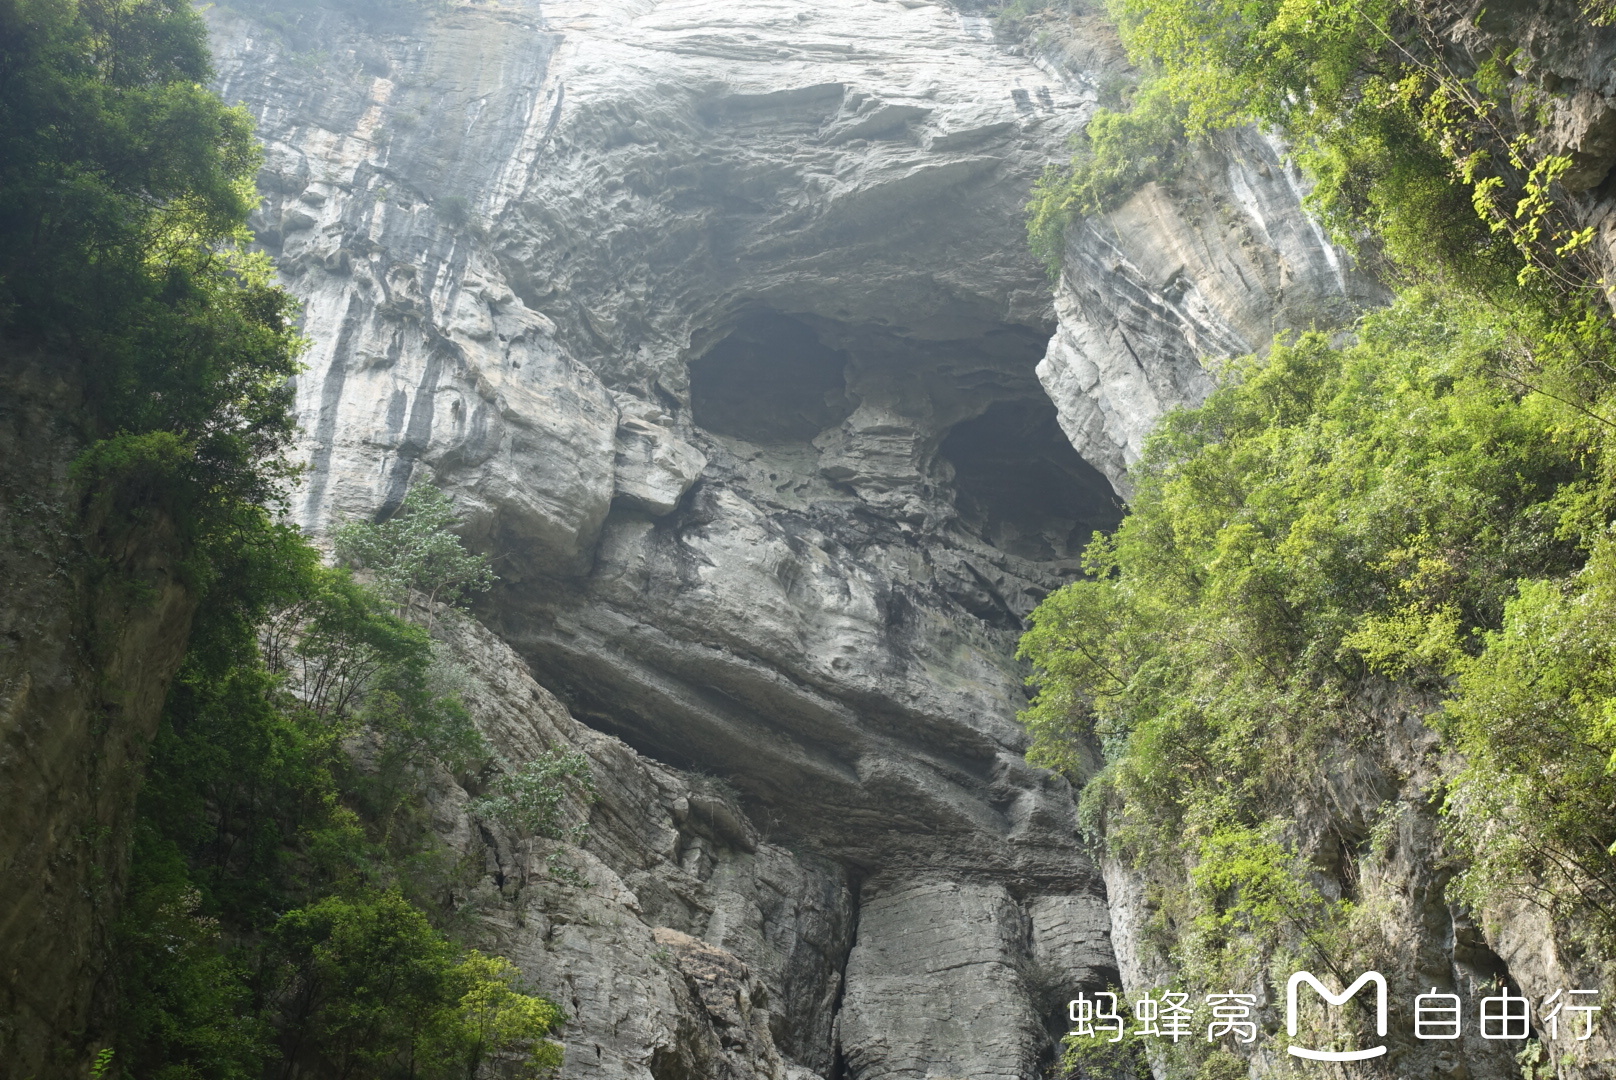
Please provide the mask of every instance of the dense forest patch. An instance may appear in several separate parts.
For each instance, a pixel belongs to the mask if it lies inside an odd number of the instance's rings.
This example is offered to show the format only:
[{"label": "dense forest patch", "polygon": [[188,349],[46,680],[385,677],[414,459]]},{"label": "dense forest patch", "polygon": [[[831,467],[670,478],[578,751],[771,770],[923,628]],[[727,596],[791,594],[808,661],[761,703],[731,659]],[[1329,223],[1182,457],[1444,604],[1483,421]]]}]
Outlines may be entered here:
[{"label": "dense forest patch", "polygon": [[[1484,916],[1520,902],[1548,913],[1564,960],[1606,983],[1616,954],[1616,659],[1610,648],[1615,513],[1610,448],[1616,425],[1616,341],[1592,231],[1578,222],[1572,159],[1539,139],[1552,92],[1521,54],[1470,50],[1435,29],[1457,14],[1399,2],[1209,3],[1118,0],[1113,9],[1141,73],[1129,103],[1099,113],[1071,164],[1049,170],[1028,208],[1033,245],[1058,267],[1064,227],[1078,216],[1106,212],[1147,181],[1170,181],[1175,154],[1219,128],[1255,122],[1282,138],[1315,185],[1309,202],[1347,248],[1399,287],[1398,301],[1336,338],[1316,333],[1276,341],[1267,354],[1223,363],[1209,401],[1165,417],[1133,477],[1138,491],[1120,528],[1087,548],[1089,576],[1046,599],[1022,643],[1040,691],[1024,718],[1035,738],[1034,757],[1081,782],[1083,818],[1095,841],[1150,882],[1147,946],[1187,989],[1282,985],[1290,969],[1395,970],[1401,962],[1385,899],[1369,885],[1392,874],[1415,802],[1435,810],[1440,836],[1425,857],[1449,898]],[[1183,1065],[1208,1077],[1224,1066],[1200,1048]],[[1079,1043],[1078,1060],[1100,1066],[1101,1048]],[[1580,15],[1591,34],[1602,15]]]},{"label": "dense forest patch", "polygon": [[[83,389],[83,411],[61,418],[84,448],[72,470],[84,518],[175,536],[196,615],[189,648],[149,748],[120,890],[104,890],[110,1031],[74,1034],[101,1045],[93,1073],[167,1080],[295,1075],[477,1077],[497,1059],[504,1072],[547,1073],[560,1063],[558,1006],[526,991],[510,962],[463,947],[438,888],[460,871],[430,844],[412,806],[424,775],[489,763],[421,615],[488,586],[488,562],[461,549],[445,497],[427,487],[413,492],[394,521],[344,530],[345,552],[372,584],[334,567],[279,513],[292,479],[290,385],[301,349],[291,297],[274,285],[268,261],[247,249],[259,152],[248,117],[204,88],[212,74],[201,20],[186,0],[4,0],[0,23],[0,356],[53,357],[66,383]],[[547,784],[587,784],[587,766],[573,762]],[[119,593],[131,604],[143,602],[136,582]],[[99,565],[89,552],[66,563]]]}]

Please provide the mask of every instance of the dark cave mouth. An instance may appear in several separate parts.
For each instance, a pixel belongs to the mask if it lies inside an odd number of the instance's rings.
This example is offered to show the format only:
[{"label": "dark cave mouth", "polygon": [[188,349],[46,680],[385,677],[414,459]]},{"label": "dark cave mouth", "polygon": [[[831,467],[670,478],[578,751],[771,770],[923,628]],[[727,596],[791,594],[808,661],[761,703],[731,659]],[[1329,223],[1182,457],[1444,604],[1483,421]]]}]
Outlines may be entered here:
[{"label": "dark cave mouth", "polygon": [[1063,561],[1077,558],[1096,531],[1111,532],[1121,522],[1124,509],[1105,476],[1078,454],[1060,428],[1055,407],[1046,398],[996,401],[977,417],[955,425],[944,439],[939,454],[954,467],[956,503],[963,524],[1004,552],[1034,561]]},{"label": "dark cave mouth", "polygon": [[760,310],[743,316],[725,337],[689,365],[690,396],[694,421],[705,430],[762,445],[804,443],[847,417],[853,410],[846,392],[847,354],[824,345],[815,330],[803,322],[771,310]]},{"label": "dark cave mouth", "polygon": [[704,430],[760,446],[805,445],[852,414],[858,395],[849,385],[871,371],[903,371],[928,384],[935,412],[957,415],[988,401],[986,408],[946,429],[937,450],[940,483],[951,469],[955,508],[963,528],[1008,554],[1036,562],[1069,562],[1078,558],[1095,531],[1112,531],[1124,512],[1108,480],[1072,447],[1034,373],[1048,337],[1023,326],[1000,326],[971,341],[928,342],[759,307],[741,315],[718,341],[689,363],[690,399],[693,421]]}]

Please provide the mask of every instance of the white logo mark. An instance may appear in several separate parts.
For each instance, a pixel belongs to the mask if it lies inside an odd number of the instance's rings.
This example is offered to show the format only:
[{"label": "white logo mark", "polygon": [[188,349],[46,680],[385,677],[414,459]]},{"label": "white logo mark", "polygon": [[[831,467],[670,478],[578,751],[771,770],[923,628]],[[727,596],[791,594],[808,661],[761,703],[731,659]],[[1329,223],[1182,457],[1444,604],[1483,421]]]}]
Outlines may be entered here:
[{"label": "white logo mark", "polygon": [[[1365,972],[1340,995],[1333,994],[1310,973],[1304,971],[1293,974],[1287,983],[1287,1033],[1292,1038],[1296,1037],[1298,1024],[1297,1007],[1298,987],[1304,982],[1312,987],[1331,1006],[1343,1005],[1368,983],[1374,983],[1377,991],[1376,1026],[1377,1036],[1384,1038],[1387,1034],[1387,985],[1383,975],[1374,971]],[[1319,1051],[1293,1045],[1289,1046],[1289,1054],[1309,1060],[1340,1062],[1365,1060],[1387,1054],[1387,1047],[1383,1044],[1362,1050],[1346,1051]]]}]

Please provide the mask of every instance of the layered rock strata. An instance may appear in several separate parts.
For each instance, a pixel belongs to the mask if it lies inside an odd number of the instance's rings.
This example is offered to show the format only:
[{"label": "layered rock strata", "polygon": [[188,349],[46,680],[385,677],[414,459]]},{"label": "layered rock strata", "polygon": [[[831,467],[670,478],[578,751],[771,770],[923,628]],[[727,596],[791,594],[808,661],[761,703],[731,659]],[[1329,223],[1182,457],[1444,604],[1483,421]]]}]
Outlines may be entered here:
[{"label": "layered rock strata", "polygon": [[1358,313],[1390,298],[1382,286],[1359,272],[1329,243],[1317,221],[1297,211],[1306,183],[1277,145],[1254,131],[1241,128],[1191,152],[1181,175],[1170,184],[1149,183],[1111,213],[1075,223],[1067,232],[1063,271],[1054,295],[1059,326],[1037,371],[1043,386],[1059,407],[1061,426],[1079,452],[1103,471],[1119,491],[1127,491],[1127,469],[1137,461],[1154,422],[1172,408],[1201,402],[1214,383],[1205,361],[1264,351],[1276,337],[1311,330],[1334,330],[1349,324]]},{"label": "layered rock strata", "polygon": [[[1205,209],[1150,205],[1116,219],[1067,274],[1058,304],[1025,246],[1020,207],[1034,179],[1086,119],[1117,49],[1097,22],[1095,47],[1055,63],[1008,53],[985,17],[909,0],[572,2],[463,5],[394,21],[311,8],[272,24],[223,8],[210,11],[222,93],[252,110],[267,148],[258,237],[304,305],[312,352],[297,388],[309,477],[295,510],[316,534],[345,519],[390,513],[413,482],[443,485],[467,518],[467,540],[496,557],[501,583],[478,614],[504,645],[589,728],[616,738],[601,771],[637,777],[596,809],[616,822],[584,847],[588,893],[487,910],[488,933],[570,1005],[568,1076],[1033,1077],[1050,1061],[1067,997],[1116,978],[1100,874],[1080,850],[1067,783],[1024,763],[1015,640],[1033,603],[1075,574],[1085,540],[1119,518],[1115,485],[1154,416],[1205,391],[1193,358],[1210,344],[1233,351],[1341,303],[1348,290],[1268,150],[1254,143]],[[498,880],[532,864],[513,841],[493,838]],[[565,905],[591,905],[622,940],[584,933]],[[1291,245],[1277,261],[1243,247],[1278,235]],[[1150,393],[1121,386],[1132,369]]]}]

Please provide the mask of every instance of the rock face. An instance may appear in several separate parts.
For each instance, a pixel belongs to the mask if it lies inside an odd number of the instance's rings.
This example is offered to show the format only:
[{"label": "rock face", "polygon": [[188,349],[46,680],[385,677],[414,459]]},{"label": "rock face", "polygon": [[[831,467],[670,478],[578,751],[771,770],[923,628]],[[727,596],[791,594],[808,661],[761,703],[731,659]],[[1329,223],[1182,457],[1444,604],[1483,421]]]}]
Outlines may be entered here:
[{"label": "rock face", "polygon": [[[586,745],[613,782],[576,857],[590,890],[543,877],[530,843],[484,836],[495,898],[481,907],[486,933],[570,1007],[568,1077],[1032,1077],[1048,1063],[1072,992],[1116,980],[1102,880],[1079,847],[1067,783],[1026,764],[1015,711],[1026,698],[1013,652],[1024,614],[1075,573],[1086,538],[1119,519],[1116,485],[1156,415],[1205,391],[1197,353],[1244,349],[1356,297],[1269,148],[1249,139],[1208,157],[1205,201],[1185,206],[1152,189],[1082,237],[1057,297],[1026,250],[1020,208],[1033,181],[1085,120],[1118,49],[1100,22],[1056,60],[1016,55],[994,40],[988,18],[911,0],[531,0],[469,4],[394,22],[312,9],[271,26],[225,8],[210,9],[221,92],[252,110],[267,148],[258,236],[305,307],[310,366],[297,387],[309,476],[296,513],[317,534],[344,518],[390,513],[415,481],[447,488],[503,579],[478,616],[493,631],[476,648],[515,687],[492,713],[557,730],[511,737],[511,754],[560,741]],[[468,846],[476,829],[448,791],[441,830]],[[588,727],[574,728],[523,665]]]},{"label": "rock face", "polygon": [[85,446],[71,419],[85,415],[82,385],[72,364],[57,357],[0,349],[0,461],[7,463],[0,490],[0,751],[0,1076],[84,1075],[94,1055],[106,1008],[104,970],[145,745],[155,731],[167,684],[183,655],[194,605],[181,580],[177,539],[159,515],[130,519],[97,504],[83,505],[68,479],[70,465]]},{"label": "rock face", "polygon": [[1119,491],[1127,491],[1126,471],[1138,458],[1154,421],[1173,407],[1200,402],[1214,385],[1201,361],[1263,351],[1279,333],[1341,328],[1359,312],[1389,299],[1381,285],[1359,273],[1327,241],[1316,221],[1297,212],[1305,183],[1275,145],[1252,130],[1238,130],[1195,152],[1183,175],[1170,186],[1148,184],[1117,210],[1068,229],[1064,271],[1054,297],[1060,324],[1037,373],[1060,410],[1060,424],[1077,450],[1106,474]]},{"label": "rock face", "polygon": [[670,769],[573,719],[561,703],[532,679],[522,659],[485,628],[466,619],[439,623],[451,657],[467,673],[467,707],[499,759],[517,763],[558,748],[586,753],[599,797],[591,803],[575,795],[565,811],[568,828],[586,826],[587,840],[551,841],[521,836],[475,813],[473,791],[440,774],[430,789],[429,819],[455,861],[474,868],[454,894],[454,904],[490,946],[519,963],[570,1015],[566,1076],[800,1080],[818,1076],[913,1076],[935,1075],[940,1059],[960,1077],[1028,1076],[1025,1055],[1044,1041],[1050,1014],[1062,1012],[1068,988],[1115,977],[1105,902],[1090,888],[1020,900],[1005,883],[932,874],[860,880],[845,864],[799,846],[789,847],[751,821],[735,788],[717,778]]},{"label": "rock face", "polygon": [[496,753],[508,762],[528,761],[549,749],[578,749],[588,757],[599,798],[591,804],[576,797],[566,808],[568,827],[588,826],[583,844],[523,837],[471,812],[472,792],[441,775],[431,790],[430,821],[452,854],[473,870],[453,900],[487,944],[521,965],[569,1014],[566,1075],[579,1077],[750,1078],[797,1080],[830,1072],[834,1057],[833,1023],[842,970],[855,927],[854,895],[845,869],[828,860],[773,843],[750,822],[727,785],[710,776],[684,776],[573,720],[559,701],[533,681],[520,657],[475,623],[453,620],[440,628],[455,658],[468,673],[466,700],[475,721]]}]

